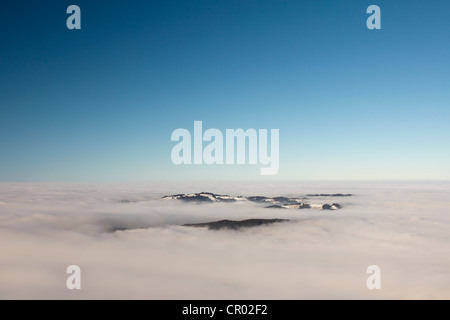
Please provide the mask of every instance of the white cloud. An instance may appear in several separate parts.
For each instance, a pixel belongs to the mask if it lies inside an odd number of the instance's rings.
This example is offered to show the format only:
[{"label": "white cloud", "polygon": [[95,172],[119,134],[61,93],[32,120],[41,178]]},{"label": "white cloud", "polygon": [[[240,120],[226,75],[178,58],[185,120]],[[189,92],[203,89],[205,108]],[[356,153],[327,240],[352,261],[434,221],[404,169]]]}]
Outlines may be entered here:
[{"label": "white cloud", "polygon": [[[448,206],[450,185],[445,183],[388,184],[326,183],[221,184],[215,183],[204,184],[196,183],[178,184],[0,184],[0,196],[4,203],[0,217],[0,238],[2,242],[0,253],[0,298],[160,298],[289,299],[312,298],[450,298],[450,245]],[[162,195],[175,193],[208,191],[238,195],[297,196],[309,193],[354,193],[355,197],[334,199],[344,205],[343,210],[333,211],[264,209],[256,204],[244,202],[196,205],[173,200],[158,200]],[[288,218],[291,222],[238,231],[214,231],[179,226],[185,223],[213,221],[225,218],[234,219],[261,218]],[[66,266],[78,264],[82,270],[82,291],[76,292],[65,289]],[[380,265],[382,273],[382,289],[374,292],[366,288],[366,267],[373,264]],[[145,228],[110,233],[113,228]],[[121,204],[120,200],[138,201]]]}]

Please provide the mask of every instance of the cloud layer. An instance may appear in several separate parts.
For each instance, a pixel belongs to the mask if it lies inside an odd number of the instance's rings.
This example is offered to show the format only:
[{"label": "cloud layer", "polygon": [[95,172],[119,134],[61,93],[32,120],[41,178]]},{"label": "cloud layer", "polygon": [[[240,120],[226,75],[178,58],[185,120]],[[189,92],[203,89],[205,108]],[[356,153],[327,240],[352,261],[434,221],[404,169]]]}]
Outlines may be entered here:
[{"label": "cloud layer", "polygon": [[[363,298],[375,299],[450,298],[450,234],[449,199],[450,183],[273,183],[205,184],[193,183],[67,184],[0,184],[0,236],[2,249],[0,253],[0,298],[35,298],[90,299],[113,298],[162,299],[252,299]],[[237,194],[245,196],[259,195],[274,196],[301,196],[308,193],[351,193],[356,196],[338,200],[344,207],[336,212],[268,209],[252,203],[217,203],[200,205],[160,199],[165,194],[185,193],[202,191]],[[229,230],[211,231],[206,229],[182,227],[184,223],[197,223],[226,219],[235,219],[272,218],[289,219],[289,222],[236,231]],[[82,291],[69,291],[66,287],[66,267],[73,264],[80,265],[82,272]],[[366,286],[366,267],[373,264],[380,265],[382,274],[382,290],[368,290]],[[112,232],[118,229],[130,230]]]}]

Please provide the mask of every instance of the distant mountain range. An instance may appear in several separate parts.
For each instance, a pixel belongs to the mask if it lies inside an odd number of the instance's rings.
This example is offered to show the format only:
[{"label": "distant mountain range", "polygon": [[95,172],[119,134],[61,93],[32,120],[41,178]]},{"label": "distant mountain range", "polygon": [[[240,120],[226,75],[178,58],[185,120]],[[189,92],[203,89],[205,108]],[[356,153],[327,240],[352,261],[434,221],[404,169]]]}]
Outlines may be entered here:
[{"label": "distant mountain range", "polygon": [[255,227],[260,226],[266,224],[270,224],[290,221],[286,219],[249,219],[247,220],[238,221],[228,220],[223,220],[211,222],[204,223],[190,224],[186,224],[183,226],[194,227],[206,227],[211,230],[230,229],[237,230],[243,228]]},{"label": "distant mountain range", "polygon": [[337,203],[314,204],[306,202],[308,196],[311,197],[346,197],[353,196],[350,194],[312,194],[302,198],[293,198],[280,196],[276,197],[256,196],[245,197],[241,196],[235,196],[215,194],[210,192],[199,192],[201,193],[182,194],[178,194],[165,196],[161,199],[172,199],[181,200],[187,202],[202,203],[225,202],[250,201],[256,203],[267,204],[266,208],[295,209],[308,209],[337,210],[343,207]]},{"label": "distant mountain range", "polygon": [[[161,199],[168,200],[178,200],[186,202],[202,204],[203,203],[219,203],[217,202],[233,203],[243,201],[248,201],[263,205],[264,208],[289,209],[306,209],[329,210],[337,210],[342,209],[341,204],[330,201],[331,203],[316,203],[324,199],[324,202],[329,198],[342,197],[351,197],[353,194],[308,194],[302,197],[291,197],[279,196],[275,197],[259,196],[234,196],[219,194],[208,192],[201,192],[198,193],[166,195]],[[228,219],[224,220],[199,223],[184,224],[185,227],[205,227],[211,230],[231,229],[236,230],[243,228],[250,228],[265,225],[291,221],[286,219],[265,219],[258,218],[238,221]],[[109,232],[124,231],[137,228],[129,228],[115,227]],[[125,200],[120,200],[121,204],[137,202],[137,200]]]}]

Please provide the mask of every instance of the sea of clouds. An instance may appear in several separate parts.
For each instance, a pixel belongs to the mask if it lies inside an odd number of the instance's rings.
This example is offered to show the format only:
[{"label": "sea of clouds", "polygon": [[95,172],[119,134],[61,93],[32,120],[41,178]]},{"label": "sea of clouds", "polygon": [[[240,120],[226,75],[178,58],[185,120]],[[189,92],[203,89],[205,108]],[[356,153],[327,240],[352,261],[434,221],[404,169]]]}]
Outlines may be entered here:
[{"label": "sea of clouds", "polygon": [[[450,182],[336,182],[222,183],[204,182],[142,183],[0,183],[0,299],[30,298],[51,299],[287,299],[450,299]],[[199,204],[160,199],[163,195],[203,191],[242,196],[285,196],[300,197],[308,193],[353,193],[353,197],[330,199],[343,205],[343,209],[337,211],[272,209],[250,202]],[[196,223],[227,219],[241,220],[250,218],[284,218],[292,221],[249,229],[212,231],[202,228],[182,227],[186,223]],[[74,264],[80,266],[82,274],[82,290],[68,290],[66,286],[66,267]],[[381,290],[369,290],[366,286],[368,265],[378,265],[381,269]]]}]

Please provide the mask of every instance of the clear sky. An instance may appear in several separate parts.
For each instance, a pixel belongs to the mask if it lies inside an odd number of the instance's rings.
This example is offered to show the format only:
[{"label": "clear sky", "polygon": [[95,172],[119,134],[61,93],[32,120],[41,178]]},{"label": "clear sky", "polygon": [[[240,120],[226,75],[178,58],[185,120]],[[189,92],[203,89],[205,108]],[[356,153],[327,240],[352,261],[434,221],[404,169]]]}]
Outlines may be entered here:
[{"label": "clear sky", "polygon": [[[298,180],[325,179],[450,179],[450,0],[398,0],[315,0],[305,1],[283,0],[83,1],[19,1],[0,4],[0,181],[159,180],[194,179]],[[175,143],[170,141],[171,132],[179,127],[193,130],[193,120],[202,120],[205,128],[225,129],[230,128],[278,128],[280,132],[280,169],[277,176],[259,177],[259,166],[174,166],[169,155]],[[368,30],[366,8],[372,4],[381,6],[382,30]],[[68,30],[66,9],[71,3],[81,7],[81,30]]]}]

